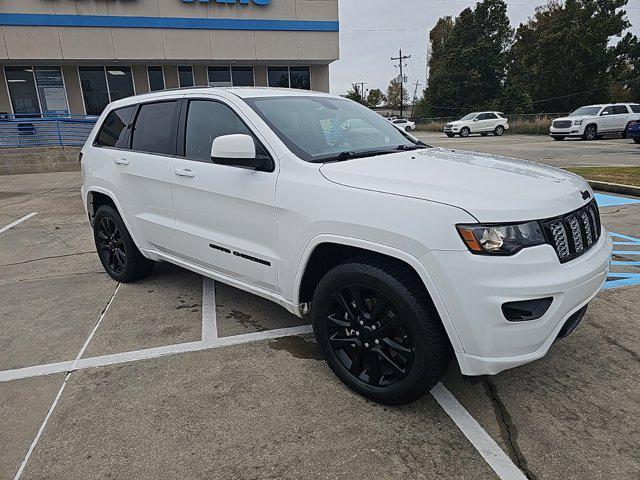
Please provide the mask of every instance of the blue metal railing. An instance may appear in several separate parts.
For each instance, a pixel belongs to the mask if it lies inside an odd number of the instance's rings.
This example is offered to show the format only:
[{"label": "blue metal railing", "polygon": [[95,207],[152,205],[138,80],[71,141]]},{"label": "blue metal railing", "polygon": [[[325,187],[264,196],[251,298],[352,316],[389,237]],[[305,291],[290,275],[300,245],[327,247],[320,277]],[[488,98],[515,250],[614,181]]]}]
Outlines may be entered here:
[{"label": "blue metal railing", "polygon": [[0,148],[34,147],[41,146],[82,146],[90,133],[98,117],[85,115],[59,114],[20,114],[16,115],[0,113]]}]

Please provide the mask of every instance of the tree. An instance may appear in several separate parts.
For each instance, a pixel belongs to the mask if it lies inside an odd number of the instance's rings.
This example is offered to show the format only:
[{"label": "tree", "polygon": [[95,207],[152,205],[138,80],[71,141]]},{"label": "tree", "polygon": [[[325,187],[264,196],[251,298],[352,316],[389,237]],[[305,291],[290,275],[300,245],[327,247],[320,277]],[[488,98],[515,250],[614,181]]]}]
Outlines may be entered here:
[{"label": "tree", "polygon": [[476,4],[475,9],[465,8],[455,20],[450,17],[442,17],[430,32],[431,54],[429,62],[430,72],[424,103],[437,115],[455,115],[467,110],[478,108],[488,108],[496,104],[501,93],[509,60],[509,48],[513,35],[507,14],[507,6],[503,0],[484,0]]},{"label": "tree", "polygon": [[[387,106],[395,109],[399,109],[401,104],[400,95],[401,88],[400,87],[400,83],[394,78],[389,84],[387,89],[386,100],[386,104]],[[405,105],[408,100],[408,93],[406,88],[402,88],[402,104]]]},{"label": "tree", "polygon": [[383,102],[386,101],[386,97],[380,89],[375,88],[370,90],[367,97],[367,104],[371,107],[375,107],[379,105]]},{"label": "tree", "polygon": [[[531,108],[537,112],[567,112],[582,104],[606,102],[613,99],[612,93],[628,71],[628,59],[633,44],[631,36],[627,35],[614,45],[609,44],[613,37],[620,37],[630,25],[622,8],[627,4],[627,0],[567,0],[563,2],[552,0],[545,6],[538,8],[534,16],[518,28],[512,48],[507,83],[512,91],[519,91],[522,97],[529,99]],[[502,102],[506,106],[512,99]]]},{"label": "tree", "polygon": [[344,96],[344,97],[362,104],[367,104],[361,91],[360,85],[353,83],[351,87]]}]

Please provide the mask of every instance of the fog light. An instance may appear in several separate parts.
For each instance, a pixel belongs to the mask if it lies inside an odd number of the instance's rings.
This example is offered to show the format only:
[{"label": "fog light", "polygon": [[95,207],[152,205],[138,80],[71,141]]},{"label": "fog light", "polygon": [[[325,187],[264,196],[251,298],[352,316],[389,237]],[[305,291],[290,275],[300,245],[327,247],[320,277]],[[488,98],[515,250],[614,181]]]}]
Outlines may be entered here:
[{"label": "fog light", "polygon": [[516,322],[529,321],[539,319],[547,312],[553,301],[553,297],[546,297],[546,298],[504,303],[502,306],[502,310],[503,314],[508,321]]}]

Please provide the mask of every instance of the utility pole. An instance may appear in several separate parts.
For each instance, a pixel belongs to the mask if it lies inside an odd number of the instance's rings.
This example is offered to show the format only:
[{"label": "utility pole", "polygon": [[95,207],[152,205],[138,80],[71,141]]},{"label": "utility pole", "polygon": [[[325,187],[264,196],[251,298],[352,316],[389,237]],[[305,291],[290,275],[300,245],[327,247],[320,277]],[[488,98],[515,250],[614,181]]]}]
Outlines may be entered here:
[{"label": "utility pole", "polygon": [[415,104],[417,100],[417,92],[418,88],[421,84],[419,79],[418,78],[415,82],[415,87],[413,99],[412,103],[411,116],[412,118],[413,116]]},{"label": "utility pole", "polygon": [[368,84],[368,82],[364,82],[360,81],[362,82],[357,82],[356,85],[360,85],[361,86],[360,93],[363,104],[364,103],[366,102],[364,90],[364,85]]},{"label": "utility pole", "polygon": [[403,83],[404,79],[403,74],[403,63],[405,59],[411,58],[411,55],[407,56],[402,56],[402,51],[400,48],[399,53],[399,57],[392,57],[391,59],[392,61],[399,60],[400,78],[399,76],[400,82],[400,117],[404,116],[403,115]]}]

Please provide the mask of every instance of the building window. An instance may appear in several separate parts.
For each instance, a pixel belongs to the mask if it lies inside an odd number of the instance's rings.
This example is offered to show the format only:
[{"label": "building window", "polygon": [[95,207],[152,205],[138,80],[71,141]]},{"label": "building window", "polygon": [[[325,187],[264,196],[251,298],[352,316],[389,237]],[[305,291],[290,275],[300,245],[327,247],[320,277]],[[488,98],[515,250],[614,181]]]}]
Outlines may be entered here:
[{"label": "building window", "polygon": [[190,87],[194,86],[194,82],[193,71],[191,66],[178,66],[178,77],[179,87]]},{"label": "building window", "polygon": [[43,67],[21,66],[8,66],[4,68],[13,112],[20,115],[41,114],[39,112],[64,114],[68,113],[68,106],[61,69],[56,66]]},{"label": "building window", "polygon": [[164,76],[162,66],[147,66],[148,77],[149,87],[150,91],[164,90],[165,88]]},{"label": "building window", "polygon": [[109,96],[104,67],[78,67],[82,92],[84,100],[86,114],[91,115],[100,115],[109,102]]},{"label": "building window", "polygon": [[232,80],[233,86],[254,86],[254,74],[253,67],[235,66],[231,68],[232,76]]},{"label": "building window", "polygon": [[311,90],[310,83],[310,67],[290,67],[290,83],[292,88],[307,90]]},{"label": "building window", "polygon": [[108,86],[111,101],[113,101],[130,96],[134,95],[134,90],[132,74],[130,67],[106,67],[106,70]]},{"label": "building window", "polygon": [[280,87],[289,88],[289,71],[288,67],[268,67],[268,87]]},{"label": "building window", "polygon": [[230,67],[208,67],[207,69],[209,86],[232,86],[231,77],[231,72]]},{"label": "building window", "polygon": [[284,67],[268,67],[267,71],[268,77],[268,85],[271,87],[280,87],[310,90],[310,67]]},{"label": "building window", "polygon": [[135,93],[133,83],[131,68],[127,66],[80,66],[78,69],[85,106],[85,112],[89,115],[100,115],[109,102],[130,96]]},{"label": "building window", "polygon": [[207,68],[208,76],[208,82],[209,86],[216,86],[220,87],[231,86],[254,86],[254,76],[253,67],[249,66],[216,66]]}]

